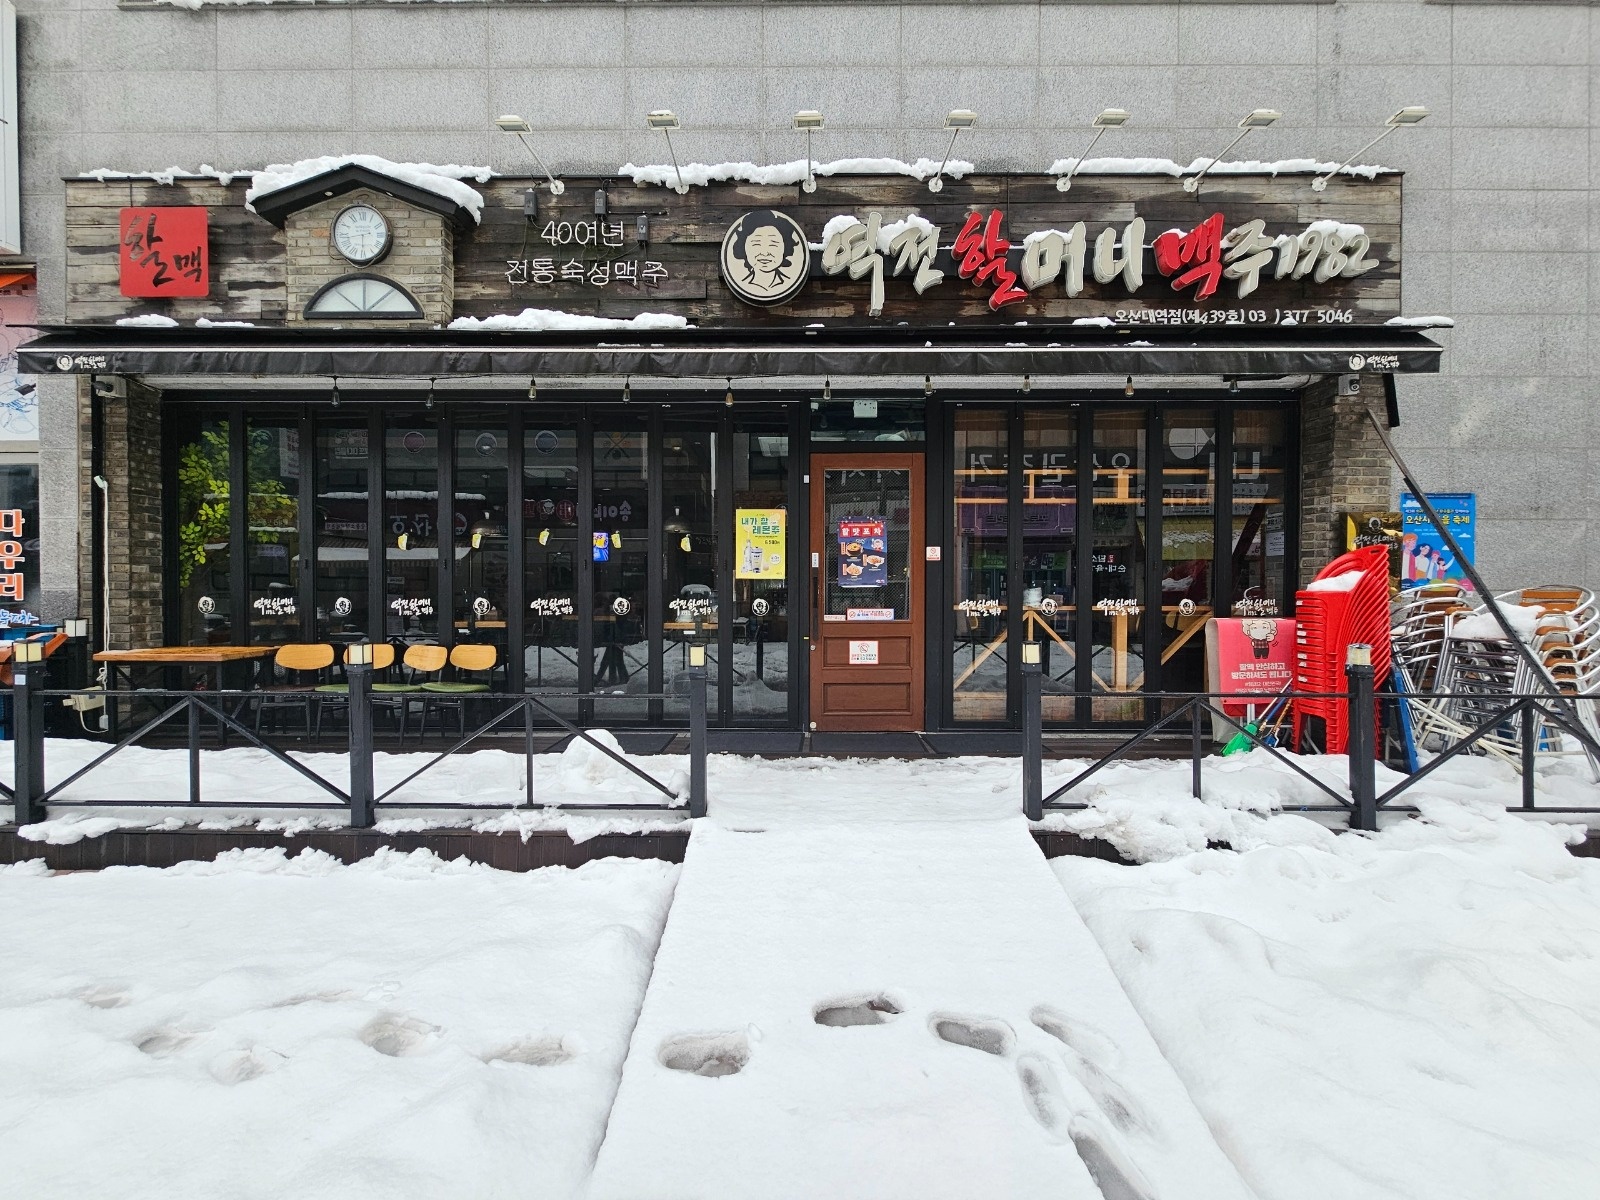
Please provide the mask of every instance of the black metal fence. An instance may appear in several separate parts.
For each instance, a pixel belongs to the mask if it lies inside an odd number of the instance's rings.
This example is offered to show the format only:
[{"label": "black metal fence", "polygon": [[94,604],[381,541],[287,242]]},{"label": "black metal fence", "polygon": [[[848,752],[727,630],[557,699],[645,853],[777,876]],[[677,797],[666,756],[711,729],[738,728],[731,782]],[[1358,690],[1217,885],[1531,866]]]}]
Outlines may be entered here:
[{"label": "black metal fence", "polygon": [[[348,809],[350,826],[364,829],[376,823],[378,807],[483,810],[486,806],[447,801],[398,800],[395,795],[447,759],[495,735],[522,734],[523,796],[533,803],[535,738],[555,728],[583,741],[633,775],[662,798],[653,806],[556,802],[539,807],[579,810],[683,806],[692,818],[707,814],[707,668],[689,666],[687,696],[628,693],[513,694],[471,693],[447,697],[461,708],[460,737],[397,783],[378,793],[374,773],[377,714],[401,704],[439,702],[439,697],[420,692],[386,693],[374,699],[371,666],[347,664],[348,692],[339,694],[141,689],[86,692],[43,687],[43,664],[17,663],[11,693],[15,765],[13,785],[2,790],[11,800],[18,825],[45,820],[51,807],[165,807],[251,809]],[[557,711],[552,703],[571,699],[589,712],[610,702],[684,700],[688,700],[689,768],[686,790],[665,782]],[[121,797],[63,799],[62,792],[126,749],[163,731],[176,732],[180,723],[187,756],[187,800],[178,801]],[[68,704],[87,693],[108,705],[153,705],[157,712],[83,765],[54,782],[46,780],[45,713],[50,706]],[[312,800],[205,799],[201,752],[208,742],[223,746],[234,735],[304,778],[328,798]],[[303,703],[335,709],[343,720],[344,738],[327,749],[348,755],[348,779],[335,783],[266,740],[242,718],[254,705]],[[467,712],[488,716],[468,730]]]},{"label": "black metal fence", "polygon": [[[1371,665],[1357,663],[1346,666],[1346,691],[1334,693],[1291,691],[1268,693],[1145,693],[1145,698],[1167,709],[1164,715],[1085,767],[1047,795],[1043,790],[1042,673],[1039,664],[1024,661],[1024,730],[1023,807],[1028,820],[1041,820],[1046,812],[1082,810],[1087,805],[1065,799],[1068,794],[1111,763],[1123,759],[1157,733],[1177,729],[1186,731],[1192,796],[1202,798],[1204,761],[1212,754],[1204,726],[1207,715],[1219,717],[1232,734],[1241,735],[1332,800],[1333,804],[1296,806],[1298,811],[1347,812],[1352,830],[1376,831],[1379,810],[1403,811],[1393,802],[1450,760],[1473,752],[1485,738],[1515,729],[1519,745],[1520,804],[1510,810],[1600,815],[1600,806],[1555,806],[1537,803],[1536,761],[1542,729],[1553,729],[1572,737],[1593,762],[1600,763],[1600,743],[1581,721],[1577,705],[1600,702],[1600,696],[1518,692],[1488,699],[1483,693],[1409,696],[1377,692]],[[1380,702],[1396,705],[1470,699],[1480,711],[1490,703],[1486,718],[1381,794],[1377,789],[1378,748],[1375,744],[1375,716]],[[1293,699],[1343,702],[1349,732],[1346,789],[1340,790],[1305,768],[1315,758],[1292,753],[1268,740],[1246,720],[1222,710],[1222,702],[1255,702],[1262,706]]]}]

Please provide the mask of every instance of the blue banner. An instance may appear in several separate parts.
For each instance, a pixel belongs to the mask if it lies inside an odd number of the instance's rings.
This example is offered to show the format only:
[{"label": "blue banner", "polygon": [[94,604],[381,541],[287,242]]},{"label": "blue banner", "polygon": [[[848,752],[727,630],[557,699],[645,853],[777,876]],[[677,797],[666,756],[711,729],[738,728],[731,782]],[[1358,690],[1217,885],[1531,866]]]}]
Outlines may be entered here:
[{"label": "blue banner", "polygon": [[[1438,582],[1453,582],[1468,590],[1472,588],[1461,563],[1428,518],[1416,496],[1404,491],[1400,498],[1402,529],[1400,561],[1400,588],[1407,590]],[[1475,530],[1476,498],[1474,493],[1427,494],[1429,502],[1463,552],[1468,563],[1475,564]]]}]

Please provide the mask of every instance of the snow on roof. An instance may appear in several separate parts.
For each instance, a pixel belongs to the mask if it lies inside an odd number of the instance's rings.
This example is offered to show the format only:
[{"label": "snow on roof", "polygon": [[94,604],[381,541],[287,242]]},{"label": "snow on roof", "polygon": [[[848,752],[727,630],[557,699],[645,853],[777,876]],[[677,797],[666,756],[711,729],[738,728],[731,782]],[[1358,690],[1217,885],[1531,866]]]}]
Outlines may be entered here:
[{"label": "snow on roof", "polygon": [[196,172],[175,166],[160,170],[130,171],[102,167],[79,173],[78,178],[93,179],[103,183],[112,180],[122,180],[147,179],[165,185],[172,185],[177,179],[215,179],[224,186],[229,185],[235,178],[255,175],[255,169],[224,170],[203,163]]},{"label": "snow on roof", "polygon": [[1452,328],[1456,325],[1453,318],[1441,315],[1429,315],[1414,317],[1396,316],[1386,320],[1385,325],[1395,327],[1418,328]]},{"label": "snow on roof", "polygon": [[[1371,179],[1382,173],[1393,173],[1396,169],[1375,165],[1353,165],[1342,167],[1336,162],[1321,163],[1309,158],[1280,160],[1272,162],[1249,160],[1215,162],[1206,158],[1196,158],[1186,167],[1166,158],[1094,158],[1084,160],[1077,170],[1077,174],[1162,174],[1174,176],[1197,173],[1209,167],[1209,174],[1323,174],[1339,168],[1341,174]],[[1075,158],[1063,158],[1055,161],[1047,171],[1047,175],[1064,175],[1080,162]]]},{"label": "snow on roof", "polygon": [[[791,185],[806,179],[806,159],[763,166],[747,162],[712,164],[687,163],[681,166],[682,181],[688,186],[704,186],[713,182],[736,181],[765,185]],[[914,164],[891,158],[847,158],[825,163],[813,162],[812,173],[817,176],[850,175],[905,175],[924,181],[939,172],[939,162],[920,157]],[[639,166],[629,163],[619,168],[618,174],[634,179],[635,183],[676,186],[680,170],[671,164]],[[976,169],[972,163],[961,160],[951,160],[944,165],[944,176],[958,180]]]},{"label": "snow on roof", "polygon": [[255,173],[253,182],[245,197],[246,207],[254,211],[254,202],[275,192],[346,166],[358,166],[420,189],[445,197],[469,212],[475,222],[481,220],[483,196],[461,180],[469,178],[484,183],[494,175],[492,168],[482,166],[440,165],[413,163],[397,163],[375,155],[353,154],[306,159],[290,164],[273,164]]},{"label": "snow on roof", "polygon": [[627,319],[598,317],[550,309],[528,308],[517,314],[496,314],[481,318],[467,316],[454,319],[447,327],[458,330],[513,331],[626,329],[650,330],[682,329],[688,327],[687,318],[675,314],[643,313]]},{"label": "snow on roof", "polygon": [[115,323],[119,326],[130,327],[176,327],[179,323],[171,317],[160,314],[142,314],[133,316],[118,318]]}]

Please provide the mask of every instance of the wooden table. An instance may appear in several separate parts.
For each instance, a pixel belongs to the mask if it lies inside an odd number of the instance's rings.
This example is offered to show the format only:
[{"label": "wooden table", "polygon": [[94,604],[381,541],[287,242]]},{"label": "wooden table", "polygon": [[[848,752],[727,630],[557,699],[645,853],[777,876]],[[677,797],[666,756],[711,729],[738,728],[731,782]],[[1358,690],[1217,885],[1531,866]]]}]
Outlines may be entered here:
[{"label": "wooden table", "polygon": [[[259,661],[275,654],[278,647],[266,645],[209,645],[205,646],[169,646],[100,651],[93,655],[93,661],[107,663],[107,691],[116,691],[116,677],[119,669],[126,672],[131,687],[133,670],[140,667],[161,669],[184,666],[210,667],[213,691],[221,693],[224,668],[236,663],[254,663],[259,668]],[[112,736],[117,733],[117,706],[113,703],[108,706]],[[219,735],[225,745],[226,727],[220,726]]]}]

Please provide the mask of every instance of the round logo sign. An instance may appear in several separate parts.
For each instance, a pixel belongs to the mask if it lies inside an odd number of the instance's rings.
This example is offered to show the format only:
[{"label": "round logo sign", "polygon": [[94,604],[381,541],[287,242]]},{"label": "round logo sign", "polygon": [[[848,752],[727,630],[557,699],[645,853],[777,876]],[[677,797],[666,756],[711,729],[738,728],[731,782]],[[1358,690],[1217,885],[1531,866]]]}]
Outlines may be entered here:
[{"label": "round logo sign", "polygon": [[1180,616],[1191,616],[1195,614],[1196,610],[1195,602],[1189,598],[1185,598],[1179,601],[1178,609]]},{"label": "round logo sign", "polygon": [[757,598],[752,601],[751,610],[754,616],[758,617],[766,617],[770,612],[770,602],[764,598]]},{"label": "round logo sign", "polygon": [[206,595],[202,595],[197,602],[198,611],[203,615],[210,616],[216,611],[216,603],[213,597]]},{"label": "round logo sign", "polygon": [[618,596],[612,603],[610,607],[613,614],[619,617],[625,616],[631,611],[631,602],[625,597]]},{"label": "round logo sign", "polygon": [[1046,597],[1040,600],[1039,609],[1047,617],[1054,616],[1059,607],[1058,601],[1052,597]]},{"label": "round logo sign", "polygon": [[1364,356],[1360,354],[1355,354],[1350,356],[1348,363],[1350,371],[1360,371],[1366,365],[1366,360]]},{"label": "round logo sign", "polygon": [[336,599],[333,605],[333,610],[334,614],[341,617],[348,616],[353,610],[353,606],[352,602],[349,598],[341,596]]},{"label": "round logo sign", "polygon": [[487,597],[479,596],[474,599],[472,603],[472,610],[475,616],[480,619],[486,616],[492,606]]},{"label": "round logo sign", "polygon": [[58,370],[65,371],[69,371],[72,366],[72,359],[70,355],[63,354],[56,357],[55,364]]},{"label": "round logo sign", "polygon": [[721,274],[736,298],[748,304],[760,306],[780,305],[796,295],[806,283],[810,252],[804,232],[790,216],[775,210],[759,209],[744,213],[730,226],[723,241],[720,257]]}]

